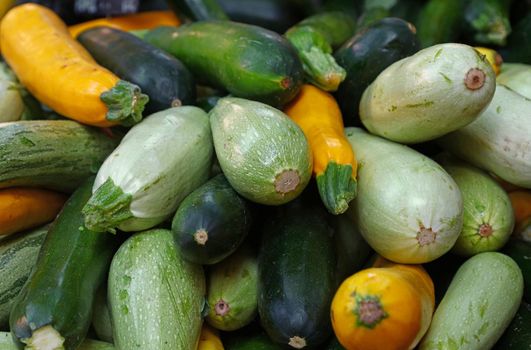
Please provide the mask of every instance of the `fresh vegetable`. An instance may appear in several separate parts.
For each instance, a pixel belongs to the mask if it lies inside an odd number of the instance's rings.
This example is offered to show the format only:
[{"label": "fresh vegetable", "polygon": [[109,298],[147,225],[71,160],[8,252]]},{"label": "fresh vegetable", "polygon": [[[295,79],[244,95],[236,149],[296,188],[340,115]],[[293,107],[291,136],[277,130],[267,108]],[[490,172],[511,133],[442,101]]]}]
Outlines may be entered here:
[{"label": "fresh vegetable", "polygon": [[380,6],[366,7],[363,12],[359,17],[356,24],[356,34],[362,33],[369,27],[381,20],[387,17],[391,17],[390,10]]},{"label": "fresh vegetable", "polygon": [[506,39],[511,31],[511,26],[509,18],[509,13],[512,0],[469,0],[466,4],[464,11],[464,29],[466,34],[474,41],[481,44],[488,44],[502,46],[506,44]]},{"label": "fresh vegetable", "polygon": [[279,208],[278,213],[265,222],[258,263],[259,289],[258,309],[262,326],[274,342],[297,349],[306,348],[317,348],[327,340],[331,333],[329,315],[330,305],[335,289],[335,268],[334,243],[331,236],[332,230],[325,220],[326,211],[318,206],[311,206],[308,201],[298,200],[285,207]]},{"label": "fresh vegetable", "polygon": [[183,106],[165,110],[151,115],[140,124],[132,128],[100,168],[94,184],[93,194],[83,211],[87,228],[100,232],[106,231],[113,232],[118,228],[123,231],[138,231],[151,228],[169,218],[175,211],[180,203],[188,194],[207,180],[211,165],[213,149],[207,114],[200,109],[192,106]]},{"label": "fresh vegetable", "polygon": [[304,85],[296,99],[286,107],[285,112],[303,131],[311,147],[313,158],[313,173],[316,178],[319,191],[322,201],[331,214],[340,214],[346,211],[350,202],[356,195],[357,190],[356,185],[357,163],[354,151],[345,136],[341,112],[337,103],[331,95],[311,85]]},{"label": "fresh vegetable", "polygon": [[100,286],[95,297],[93,309],[92,326],[98,338],[104,341],[108,342],[113,343],[113,338],[111,318],[109,307],[107,300],[107,283]]},{"label": "fresh vegetable", "polygon": [[44,6],[29,3],[15,7],[9,11],[2,20],[0,28],[0,39],[2,55],[25,87],[40,101],[62,115],[90,125],[105,127],[118,124],[131,125],[141,121],[144,106],[148,99],[136,85],[123,81],[107,70],[95,63],[86,50],[71,37],[65,24],[54,12]]},{"label": "fresh vegetable", "polygon": [[175,13],[180,17],[182,21],[189,20],[195,21],[214,20],[228,20],[229,18],[217,0],[170,0],[168,3]]},{"label": "fresh vegetable", "polygon": [[73,121],[53,120],[54,121],[36,120],[34,121],[22,121],[0,124],[0,188],[19,186],[34,186],[69,192],[73,191],[87,178],[96,172],[99,166],[118,144],[119,139],[107,137],[96,129],[85,126]]},{"label": "fresh vegetable", "polygon": [[264,333],[242,333],[235,336],[231,336],[223,339],[223,343],[225,347],[225,350],[281,350],[285,348],[275,343]]},{"label": "fresh vegetable", "polygon": [[88,230],[83,224],[82,208],[90,197],[93,177],[84,183],[69,199],[49,230],[31,274],[15,301],[10,314],[10,326],[13,337],[30,349],[49,349],[60,350],[77,348],[85,338],[91,322],[93,302],[97,289],[106,277],[110,262],[118,243],[116,235],[104,235]]},{"label": "fresh vegetable", "polygon": [[495,74],[484,57],[471,47],[463,44],[450,43],[437,45],[422,50],[414,55],[396,62],[383,71],[364,92],[360,104],[360,115],[363,125],[372,133],[400,143],[416,143],[431,140],[458,129],[474,121],[492,100],[496,86]]},{"label": "fresh vegetable", "polygon": [[19,293],[29,276],[32,269],[36,262],[38,253],[44,240],[49,226],[42,226],[42,227],[26,232],[17,235],[0,243],[0,276],[3,276],[0,280],[0,329],[8,329],[9,314],[15,298]]},{"label": "fresh vegetable", "polygon": [[504,61],[527,64],[531,64],[531,37],[529,34],[531,31],[531,13],[529,13],[518,22],[517,22],[507,40],[507,45],[501,51]]},{"label": "fresh vegetable", "polygon": [[461,162],[447,160],[442,163],[444,168],[452,177],[457,184],[462,195],[464,208],[463,229],[453,248],[453,252],[465,256],[469,256],[486,251],[494,251],[503,247],[509,238],[513,230],[515,220],[510,198],[500,185],[487,174],[480,170]]},{"label": "fresh vegetable", "polygon": [[327,345],[325,349],[326,350],[345,350],[345,348],[340,344],[335,335],[334,335],[330,341]]},{"label": "fresh vegetable", "polygon": [[4,16],[7,11],[14,5],[15,5],[15,0],[4,0],[0,1],[0,18]]},{"label": "fresh vegetable", "polygon": [[530,260],[531,252],[531,242],[517,239],[512,239],[507,243],[502,252],[507,255],[511,257],[518,265],[523,274],[524,280],[524,298],[528,303],[531,302],[531,258]]},{"label": "fresh vegetable", "polygon": [[180,205],[173,219],[172,228],[174,239],[184,258],[189,261],[200,264],[216,264],[231,254],[237,249],[249,232],[252,219],[249,204],[234,191],[223,174],[219,174],[198,188],[186,197]]},{"label": "fresh vegetable", "polygon": [[[502,66],[503,62],[502,56],[496,51],[492,49],[483,47],[474,47],[475,50],[479,52],[483,55],[485,55],[486,60],[487,60],[493,69],[496,75],[498,76],[499,73]],[[498,81],[498,77],[497,77],[497,81]]]},{"label": "fresh vegetable", "polygon": [[192,75],[181,62],[169,54],[149,44],[129,33],[108,27],[96,27],[83,32],[78,36],[78,40],[89,52],[97,62],[121,78],[137,85],[149,96],[149,101],[146,107],[146,113],[154,113],[172,107],[192,104],[195,100],[195,87]]},{"label": "fresh vegetable", "polygon": [[[85,339],[81,345],[76,350],[113,350],[116,348],[112,344],[95,340]],[[18,350],[19,348],[12,338],[10,332],[0,332],[0,348],[3,350]]]},{"label": "fresh vegetable", "polygon": [[312,169],[312,155],[308,142],[301,129],[282,112],[262,103],[238,98],[221,98],[215,107],[210,113],[211,126],[217,158],[224,173],[231,185],[239,194],[248,199],[262,204],[273,205],[279,205],[288,202],[298,196],[309,182]]},{"label": "fresh vegetable", "polygon": [[501,85],[497,85],[494,97],[486,110],[472,123],[439,139],[438,144],[443,148],[472,164],[489,171],[506,181],[525,188],[531,188],[531,150],[529,146],[529,135],[531,135],[531,119],[528,112],[531,108],[531,101]]},{"label": "fresh vegetable", "polygon": [[21,89],[14,74],[4,62],[0,62],[0,122],[4,122],[15,121],[21,119],[25,108]]},{"label": "fresh vegetable", "polygon": [[41,189],[29,188],[15,188],[0,189],[0,240],[12,234],[51,222],[55,217],[62,207],[67,198],[64,194]]},{"label": "fresh vegetable", "polygon": [[511,63],[505,63],[502,68],[501,74],[497,78],[497,83],[504,85],[527,98],[531,100],[531,65],[527,64]]},{"label": "fresh vegetable", "polygon": [[208,326],[206,323],[204,323],[201,330],[200,337],[198,345],[197,350],[224,350],[223,345],[216,331]]},{"label": "fresh vegetable", "polygon": [[405,146],[369,134],[358,128],[347,128],[346,133],[350,143],[356,150],[360,166],[358,176],[359,189],[357,198],[353,201],[353,210],[349,212],[357,224],[364,238],[374,250],[384,257],[395,262],[413,264],[424,263],[436,259],[450,250],[458,238],[462,228],[463,218],[463,204],[459,188],[452,178],[435,162],[423,155]]},{"label": "fresh vegetable", "polygon": [[355,21],[353,17],[341,12],[324,12],[312,16],[305,19],[289,29],[285,34],[286,38],[290,41],[297,50],[300,60],[302,61],[306,79],[313,84],[326,91],[336,91],[339,85],[346,78],[346,71],[336,63],[332,53],[333,49],[342,44],[354,34],[355,26]]},{"label": "fresh vegetable", "polygon": [[522,302],[515,316],[500,339],[493,348],[495,350],[516,350],[529,349],[531,342],[531,305],[527,303]]},{"label": "fresh vegetable", "polygon": [[250,246],[244,246],[228,258],[213,266],[210,270],[207,279],[207,289],[208,291],[207,300],[209,307],[209,312],[206,319],[210,325],[218,329],[226,331],[231,331],[242,328],[251,322],[255,317],[257,313],[258,285],[257,258]]},{"label": "fresh vegetable", "polygon": [[171,231],[159,229],[138,233],[129,238],[120,248],[114,257],[110,268],[108,293],[113,329],[113,336],[117,349],[122,350],[138,349],[147,350],[175,349],[184,350],[196,350],[200,334],[202,322],[201,313],[204,301],[205,281],[201,266],[186,262],[174,246]]},{"label": "fresh vegetable", "polygon": [[[509,193],[509,197],[510,197],[515,216],[515,232],[520,235],[526,240],[531,242],[531,191],[518,190]],[[527,231],[526,235],[523,234]]]},{"label": "fresh vegetable", "polygon": [[386,68],[393,63],[418,51],[419,43],[415,34],[416,30],[410,23],[397,18],[386,18],[375,23],[343,44],[334,54],[337,63],[347,71],[347,77],[338,89],[336,96],[341,108],[345,125],[350,126],[359,124],[358,118],[359,102],[366,87]]},{"label": "fresh vegetable", "polygon": [[95,27],[104,26],[126,31],[151,29],[160,26],[177,26],[181,23],[172,11],[148,11],[135,14],[117,17],[109,17],[96,19],[70,26],[68,29],[72,37],[77,37],[81,32]]},{"label": "fresh vegetable", "polygon": [[346,279],[337,290],[331,305],[331,317],[334,331],[340,343],[347,349],[362,349],[366,350],[391,349],[414,349],[428,329],[435,306],[434,293],[434,286],[430,277],[421,266],[396,264],[382,259],[372,268],[363,270]]},{"label": "fresh vegetable", "polygon": [[201,21],[177,28],[167,27],[161,27],[150,31],[145,35],[144,40],[167,51],[182,61],[200,82],[217,88],[226,90],[234,96],[255,100],[277,106],[282,106],[296,96],[302,83],[303,73],[301,64],[293,47],[286,39],[275,33],[260,27],[227,21]]},{"label": "fresh vegetable", "polygon": [[462,28],[463,12],[465,6],[465,2],[460,0],[429,0],[421,10],[415,23],[418,30],[418,37],[423,48],[426,48],[437,44],[453,42],[459,37]]}]

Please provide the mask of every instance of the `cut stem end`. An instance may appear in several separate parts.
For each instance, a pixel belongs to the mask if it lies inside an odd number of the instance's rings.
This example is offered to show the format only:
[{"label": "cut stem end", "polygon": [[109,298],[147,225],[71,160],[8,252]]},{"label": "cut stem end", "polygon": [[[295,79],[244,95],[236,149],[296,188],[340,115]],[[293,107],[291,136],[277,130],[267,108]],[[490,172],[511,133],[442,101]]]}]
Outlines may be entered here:
[{"label": "cut stem end", "polygon": [[204,229],[200,229],[196,231],[194,235],[194,239],[197,244],[204,246],[208,240],[208,234],[206,230]]},{"label": "cut stem end", "polygon": [[275,189],[277,193],[284,195],[291,192],[295,190],[300,182],[300,177],[297,171],[289,169],[291,170],[285,170],[276,176],[274,183]]},{"label": "cut stem end", "polygon": [[294,348],[299,349],[306,347],[306,341],[305,339],[298,336],[294,336],[289,339],[289,341],[288,345],[289,345]]},{"label": "cut stem end", "polygon": [[58,331],[54,329],[51,325],[47,325],[38,329],[33,332],[31,337],[27,339],[22,339],[22,342],[26,344],[25,350],[64,350],[63,344],[65,340]]},{"label": "cut stem end", "polygon": [[426,228],[422,226],[421,226],[419,231],[418,231],[416,239],[417,239],[418,243],[421,247],[435,242],[436,238],[437,232],[433,231],[432,228]]},{"label": "cut stem end", "polygon": [[220,299],[215,305],[215,307],[214,307],[216,315],[224,317],[222,316],[224,316],[228,314],[230,310],[230,305],[222,299]]},{"label": "cut stem end", "polygon": [[478,68],[471,68],[467,73],[465,77],[465,86],[470,90],[477,90],[483,87],[486,77],[485,73],[482,70]]},{"label": "cut stem end", "polygon": [[478,232],[478,234],[482,237],[489,237],[493,234],[493,230],[490,224],[483,224],[479,227]]}]

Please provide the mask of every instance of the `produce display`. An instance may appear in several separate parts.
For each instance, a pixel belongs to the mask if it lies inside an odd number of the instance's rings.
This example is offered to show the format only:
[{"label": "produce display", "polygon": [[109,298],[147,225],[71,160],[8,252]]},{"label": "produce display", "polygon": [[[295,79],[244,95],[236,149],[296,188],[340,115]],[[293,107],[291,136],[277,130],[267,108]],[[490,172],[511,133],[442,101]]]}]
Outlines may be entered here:
[{"label": "produce display", "polygon": [[52,1],[0,0],[0,350],[269,350],[292,349],[347,350],[531,350],[531,5],[530,1],[492,0],[92,0]]}]

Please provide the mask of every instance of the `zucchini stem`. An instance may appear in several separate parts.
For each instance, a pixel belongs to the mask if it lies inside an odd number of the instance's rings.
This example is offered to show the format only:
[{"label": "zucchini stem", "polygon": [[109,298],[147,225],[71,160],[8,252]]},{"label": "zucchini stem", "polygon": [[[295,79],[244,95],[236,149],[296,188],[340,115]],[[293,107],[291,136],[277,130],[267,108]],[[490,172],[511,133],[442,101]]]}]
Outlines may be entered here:
[{"label": "zucchini stem", "polygon": [[101,94],[100,98],[106,105],[108,109],[106,119],[110,121],[116,121],[125,126],[131,126],[138,123],[142,120],[142,115],[145,105],[149,101],[149,97],[141,92],[140,88],[138,86],[123,80],[119,80],[117,84],[111,89]]},{"label": "zucchini stem", "polygon": [[284,195],[291,192],[295,190],[300,182],[300,177],[297,171],[289,169],[291,170],[285,170],[276,176],[274,183],[276,192]]},{"label": "zucchini stem", "polygon": [[22,342],[26,344],[25,350],[64,350],[63,344],[65,340],[58,331],[54,329],[52,325],[47,325],[38,329],[33,332],[31,337],[27,339],[22,339]]},{"label": "zucchini stem", "polygon": [[294,348],[299,349],[306,347],[306,341],[305,339],[298,336],[294,336],[289,339],[289,341],[288,345],[289,345]]},{"label": "zucchini stem", "polygon": [[330,213],[336,215],[344,213],[348,208],[350,202],[357,196],[357,183],[356,179],[352,178],[352,166],[349,164],[338,164],[334,162],[330,162],[327,166],[324,172],[316,177],[319,192],[322,202]]}]

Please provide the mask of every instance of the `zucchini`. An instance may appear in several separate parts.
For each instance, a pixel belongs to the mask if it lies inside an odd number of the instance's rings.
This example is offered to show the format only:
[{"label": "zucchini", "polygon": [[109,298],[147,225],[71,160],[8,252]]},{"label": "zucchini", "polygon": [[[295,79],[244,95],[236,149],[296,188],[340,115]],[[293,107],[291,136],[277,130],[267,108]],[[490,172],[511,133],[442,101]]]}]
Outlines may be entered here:
[{"label": "zucchini", "polygon": [[420,12],[415,23],[418,31],[418,37],[423,49],[437,44],[455,42],[459,37],[462,30],[463,14],[465,2],[461,0],[429,0],[424,6]]},{"label": "zucchini", "polygon": [[495,92],[496,82],[495,73],[485,57],[468,45],[451,43],[431,46],[397,62],[385,69],[363,93],[359,110],[362,123],[372,133],[400,143],[416,143],[432,140],[450,132],[461,128],[475,120],[491,101]]},{"label": "zucchini", "polygon": [[201,313],[204,304],[205,280],[202,267],[185,261],[173,244],[171,231],[159,229],[138,233],[129,238],[120,248],[114,257],[110,268],[108,293],[113,329],[113,337],[117,348],[121,350],[139,349],[146,350],[176,349],[183,350],[195,350],[199,339],[202,323]]},{"label": "zucchini", "polygon": [[269,205],[278,205],[286,203],[298,196],[310,181],[312,169],[312,157],[309,144],[302,131],[290,118],[280,111],[263,103],[237,98],[221,98],[215,107],[210,113],[210,120],[216,154],[222,170],[233,188],[242,196],[257,203]]},{"label": "zucchini", "polygon": [[19,186],[37,186],[67,192],[72,192],[85,180],[91,175],[96,173],[100,165],[116,146],[120,140],[107,137],[98,129],[82,125],[73,121],[51,121],[35,120],[4,123],[0,123],[0,188]]},{"label": "zucchini", "polygon": [[496,79],[497,83],[504,85],[527,98],[531,100],[531,65],[522,64],[514,63],[504,63],[502,67],[501,72]]},{"label": "zucchini", "polygon": [[189,71],[180,61],[169,54],[149,44],[129,33],[109,27],[96,27],[83,32],[76,38],[88,51],[97,62],[123,79],[139,86],[143,92],[149,96],[149,101],[145,107],[145,112],[151,114],[172,107],[192,104],[195,100],[195,87],[192,75]]},{"label": "zucchini", "polygon": [[168,3],[170,7],[182,21],[190,20],[194,21],[215,20],[228,20],[229,18],[217,0],[170,0]]},{"label": "zucchini", "polygon": [[323,12],[307,18],[297,24],[288,30],[285,34],[286,38],[290,41],[297,50],[300,60],[302,61],[306,79],[311,83],[326,91],[336,91],[339,85],[346,78],[346,71],[336,63],[332,54],[333,48],[336,48],[342,44],[354,34],[355,24],[355,20],[347,14],[340,12]]},{"label": "zucchini", "polygon": [[478,44],[482,44],[502,46],[506,45],[506,39],[511,31],[511,25],[509,15],[512,0],[469,0],[464,10],[464,29],[469,38]]},{"label": "zucchini", "polygon": [[344,350],[344,347],[340,344],[335,335],[334,335],[331,340],[327,345],[325,349],[326,350]]},{"label": "zucchini", "polygon": [[527,303],[522,302],[515,316],[500,339],[493,348],[495,350],[527,350],[531,348],[531,305]]},{"label": "zucchini", "polygon": [[518,22],[517,22],[507,40],[507,45],[500,51],[505,62],[511,62],[527,64],[531,64],[531,34],[531,13],[528,14]]},{"label": "zucchini", "polygon": [[303,74],[302,65],[293,47],[285,38],[271,31],[255,26],[227,21],[203,21],[177,27],[159,27],[146,33],[144,40],[167,51],[182,61],[192,72],[199,82],[208,85],[228,91],[231,95],[251,99],[281,107],[296,96],[302,83]]},{"label": "zucchini", "polygon": [[321,206],[313,206],[302,200],[298,200],[278,209],[278,213],[267,221],[263,228],[263,237],[258,260],[259,292],[258,307],[261,323],[271,339],[277,343],[299,349],[306,347],[317,348],[327,340],[331,333],[330,308],[336,285],[335,276],[336,261],[331,227],[327,225],[325,209]]},{"label": "zucchini", "polygon": [[237,194],[232,188],[224,175],[219,174],[195,190],[185,198],[179,207],[172,221],[172,231],[175,241],[185,259],[191,262],[199,264],[216,264],[234,252],[243,241],[249,231],[251,223],[251,217],[250,208],[246,201]]},{"label": "zucchini", "polygon": [[523,280],[522,273],[515,262],[509,257],[503,254],[495,252],[485,252],[476,255],[469,259],[460,267],[453,279],[448,290],[435,312],[428,332],[423,339],[420,345],[420,350],[451,349],[483,350],[491,348],[500,337],[511,321],[520,305],[523,289]]},{"label": "zucchini", "polygon": [[108,342],[113,343],[112,326],[111,322],[111,318],[109,308],[107,300],[107,282],[99,288],[94,301],[93,313],[92,322],[92,326],[98,338],[104,341]]},{"label": "zucchini", "polygon": [[371,135],[359,128],[346,128],[346,134],[353,148],[356,152],[359,164],[358,180],[359,188],[358,196],[352,201],[353,209],[348,211],[364,238],[375,251],[384,257],[395,262],[411,264],[417,264],[429,262],[441,256],[450,250],[459,236],[463,222],[463,202],[458,186],[442,167],[427,157],[405,146]]},{"label": "zucchini", "polygon": [[234,335],[223,339],[224,350],[281,350],[285,348],[273,342],[265,333],[260,332],[258,333],[242,333],[235,336]]},{"label": "zucchini", "polygon": [[16,297],[19,293],[29,276],[31,271],[37,260],[37,256],[48,230],[48,226],[46,225],[39,228],[18,234],[0,242],[0,276],[3,276],[0,280],[0,330],[7,329],[10,310]]},{"label": "zucchini", "polygon": [[529,242],[517,239],[512,239],[507,243],[502,252],[507,255],[511,257],[518,265],[522,271],[524,278],[524,300],[531,304],[531,242]]},{"label": "zucchini", "polygon": [[439,139],[438,144],[444,149],[474,165],[493,173],[502,179],[512,184],[522,187],[531,188],[531,150],[529,146],[529,135],[531,135],[531,118],[529,118],[529,110],[531,110],[531,100],[525,98],[502,85],[497,85],[494,97],[486,110],[472,123]]},{"label": "zucchini", "polygon": [[[91,195],[93,177],[84,183],[69,199],[49,230],[38,256],[36,264],[29,278],[16,299],[10,313],[10,327],[14,338],[25,344],[27,348],[64,350],[75,349],[84,340],[90,325],[94,298],[98,288],[105,278],[114,252],[119,242],[116,236],[100,234],[89,230],[84,226],[81,210]],[[46,343],[50,347],[44,347]]]},{"label": "zucchini", "polygon": [[366,87],[386,68],[393,63],[418,51],[419,44],[415,34],[415,28],[409,23],[397,18],[385,18],[375,23],[364,31],[354,36],[340,47],[334,54],[337,63],[347,71],[347,77],[339,87],[336,97],[341,108],[345,125],[359,125],[358,118],[359,101]]},{"label": "zucchini", "polygon": [[[89,339],[85,339],[81,345],[76,350],[113,350],[116,348],[112,345],[114,344]],[[0,348],[3,350],[18,350],[19,348],[12,338],[10,332],[0,332]]]},{"label": "zucchini", "polygon": [[245,245],[228,258],[215,265],[211,268],[207,277],[207,288],[208,292],[207,299],[209,310],[206,320],[212,326],[218,329],[226,331],[233,331],[241,328],[252,322],[257,313],[258,285],[257,259],[256,255],[249,245]]},{"label": "zucchini", "polygon": [[180,203],[188,194],[207,180],[211,166],[213,150],[207,114],[197,107],[183,106],[165,110],[151,115],[140,124],[130,129],[120,144],[106,160],[98,172],[93,190],[93,194],[83,211],[87,228],[100,232],[115,232],[116,228],[125,231],[138,231],[153,227],[167,219],[174,213]]},{"label": "zucchini", "polygon": [[21,94],[22,88],[19,84],[14,74],[4,62],[0,62],[0,122],[6,122],[20,120],[25,109],[22,93]]}]

